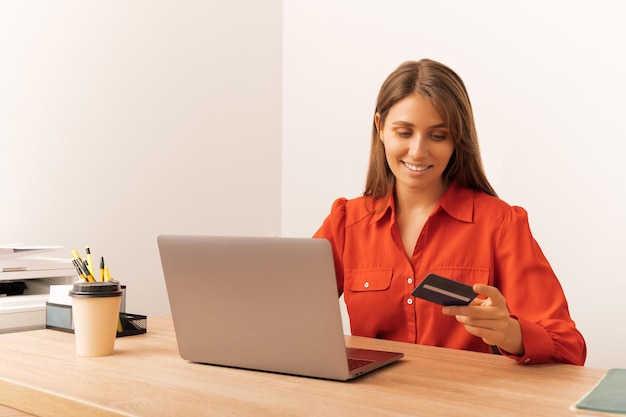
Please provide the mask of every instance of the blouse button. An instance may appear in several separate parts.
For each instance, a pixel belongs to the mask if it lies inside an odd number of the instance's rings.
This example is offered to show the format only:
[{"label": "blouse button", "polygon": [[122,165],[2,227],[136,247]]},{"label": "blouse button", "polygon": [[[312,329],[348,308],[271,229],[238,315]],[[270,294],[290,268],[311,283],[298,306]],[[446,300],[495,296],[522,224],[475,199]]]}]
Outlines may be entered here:
[{"label": "blouse button", "polygon": [[411,305],[413,303],[413,299],[412,298],[408,298],[407,300],[407,304]]},{"label": "blouse button", "polygon": [[369,282],[366,282],[362,285],[364,285],[364,288],[368,288],[370,286]]},{"label": "blouse button", "polygon": [[408,285],[409,284],[412,284],[413,282],[412,276],[411,278],[410,276],[407,280]]}]

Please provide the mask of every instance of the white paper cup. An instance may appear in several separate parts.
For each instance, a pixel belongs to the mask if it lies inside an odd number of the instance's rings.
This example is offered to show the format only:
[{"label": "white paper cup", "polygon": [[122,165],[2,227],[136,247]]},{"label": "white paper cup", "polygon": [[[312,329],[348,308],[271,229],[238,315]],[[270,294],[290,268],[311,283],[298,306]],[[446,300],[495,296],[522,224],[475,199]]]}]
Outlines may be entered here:
[{"label": "white paper cup", "polygon": [[111,355],[114,351],[122,292],[118,281],[109,281],[107,282],[93,282],[87,283],[83,282],[75,283],[69,294],[72,298],[72,311],[77,355],[90,357]]}]

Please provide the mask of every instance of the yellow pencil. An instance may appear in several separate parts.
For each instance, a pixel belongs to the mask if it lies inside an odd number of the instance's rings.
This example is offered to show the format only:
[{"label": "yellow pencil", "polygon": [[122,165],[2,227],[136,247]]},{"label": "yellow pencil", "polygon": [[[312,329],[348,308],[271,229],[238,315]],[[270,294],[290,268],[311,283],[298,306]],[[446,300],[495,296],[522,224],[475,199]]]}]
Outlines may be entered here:
[{"label": "yellow pencil", "polygon": [[101,257],[100,264],[100,281],[103,282],[105,281],[105,274],[104,259],[105,258]]},{"label": "yellow pencil", "polygon": [[111,281],[111,279],[110,272],[108,267],[105,267],[104,270],[104,281]]}]

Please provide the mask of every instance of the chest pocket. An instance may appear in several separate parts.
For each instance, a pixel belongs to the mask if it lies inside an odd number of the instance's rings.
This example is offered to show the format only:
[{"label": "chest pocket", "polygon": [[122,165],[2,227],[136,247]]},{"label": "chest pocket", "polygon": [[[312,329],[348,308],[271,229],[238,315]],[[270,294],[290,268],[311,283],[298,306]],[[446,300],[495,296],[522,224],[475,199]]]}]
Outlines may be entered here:
[{"label": "chest pocket", "polygon": [[375,291],[382,291],[386,290],[390,287],[393,274],[393,268],[373,268],[369,269],[347,269],[346,274],[347,288],[352,291],[356,292]]},{"label": "chest pocket", "polygon": [[492,285],[494,284],[490,280],[491,274],[489,268],[473,267],[459,267],[448,266],[444,267],[432,267],[430,272],[470,285],[477,283]]}]

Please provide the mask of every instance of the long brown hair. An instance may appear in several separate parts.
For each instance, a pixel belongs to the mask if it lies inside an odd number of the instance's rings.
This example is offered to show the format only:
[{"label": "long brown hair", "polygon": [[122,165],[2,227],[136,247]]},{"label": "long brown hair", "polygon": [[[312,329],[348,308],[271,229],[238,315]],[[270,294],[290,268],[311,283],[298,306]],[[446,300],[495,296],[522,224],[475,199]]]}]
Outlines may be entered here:
[{"label": "long brown hair", "polygon": [[[409,61],[402,64],[386,78],[379,92],[375,111],[379,116],[379,127],[382,129],[390,108],[408,95],[418,93],[431,102],[442,118],[451,133],[454,143],[454,152],[443,174],[443,180],[446,185],[456,179],[460,185],[494,196],[498,196],[487,179],[483,169],[471,104],[463,81],[453,70],[438,62],[426,58],[419,61]],[[395,184],[395,178],[387,162],[383,143],[380,139],[376,124],[373,121],[370,159],[364,195],[378,198],[387,196]]]}]

